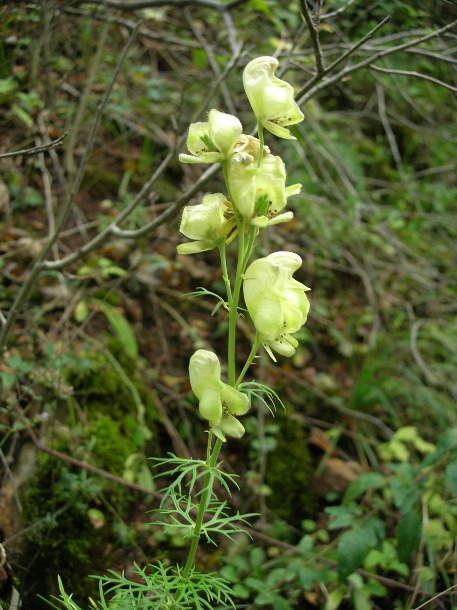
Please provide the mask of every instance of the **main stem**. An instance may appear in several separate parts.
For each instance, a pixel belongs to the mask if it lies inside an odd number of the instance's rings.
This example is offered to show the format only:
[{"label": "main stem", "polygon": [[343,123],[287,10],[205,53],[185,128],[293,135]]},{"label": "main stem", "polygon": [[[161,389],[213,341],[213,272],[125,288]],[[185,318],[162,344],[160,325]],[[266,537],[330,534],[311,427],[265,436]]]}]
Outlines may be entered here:
[{"label": "main stem", "polygon": [[235,388],[235,378],[236,374],[235,365],[235,354],[236,326],[238,315],[238,306],[243,277],[243,265],[245,257],[245,232],[246,222],[243,218],[238,229],[239,236],[238,245],[238,255],[236,275],[233,289],[232,298],[230,303],[229,320],[228,345],[228,384]]},{"label": "main stem", "polygon": [[[210,458],[207,463],[207,473],[204,480],[204,486],[196,520],[190,548],[186,564],[183,571],[182,578],[187,580],[194,562],[196,553],[201,535],[204,517],[212,494],[214,479],[214,475],[213,470],[216,464],[220,451],[223,442],[218,438],[216,442]],[[212,436],[210,433],[208,441],[208,448],[210,451],[210,447]]]},{"label": "main stem", "polygon": [[[232,291],[227,268],[225,244],[219,245],[223,278],[227,293],[227,298],[229,305],[228,357],[228,384],[236,388],[235,350],[236,328],[238,313],[238,306],[244,272],[254,245],[256,231],[255,227],[249,227],[249,235],[246,244],[246,220],[239,215],[230,193],[227,162],[222,164],[228,195],[232,203],[232,207],[237,225],[238,233],[238,254],[236,274]],[[202,531],[204,518],[213,492],[214,476],[214,470],[223,442],[218,437],[211,454],[212,433],[210,429],[208,440],[206,467],[207,471],[204,481],[204,486],[200,501],[189,553],[182,575],[182,579],[187,579],[193,566]],[[257,333],[255,344],[237,383],[242,380],[258,349],[260,343],[260,339]]]}]

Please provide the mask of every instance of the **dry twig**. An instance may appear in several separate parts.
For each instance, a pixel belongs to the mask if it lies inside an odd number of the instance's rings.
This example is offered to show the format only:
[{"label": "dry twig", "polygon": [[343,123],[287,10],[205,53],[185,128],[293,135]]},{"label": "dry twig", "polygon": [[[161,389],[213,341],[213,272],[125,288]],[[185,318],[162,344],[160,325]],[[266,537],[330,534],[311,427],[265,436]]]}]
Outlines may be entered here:
[{"label": "dry twig", "polygon": [[39,145],[32,148],[24,149],[16,151],[5,153],[0,154],[0,159],[5,158],[9,158],[19,156],[30,156],[39,154],[53,149],[63,143],[64,139],[67,137],[67,133],[65,133],[58,138],[48,143]]}]

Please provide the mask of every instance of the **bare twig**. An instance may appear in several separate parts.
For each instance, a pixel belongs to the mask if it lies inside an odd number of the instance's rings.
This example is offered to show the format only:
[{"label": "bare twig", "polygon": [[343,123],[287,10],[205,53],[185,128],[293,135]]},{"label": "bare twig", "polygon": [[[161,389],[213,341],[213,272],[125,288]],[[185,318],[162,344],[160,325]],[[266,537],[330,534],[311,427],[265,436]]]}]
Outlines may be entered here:
[{"label": "bare twig", "polygon": [[[11,471],[7,458],[4,454],[2,449],[0,447],[0,461],[2,464],[4,470],[4,474],[5,478],[9,478],[11,482],[11,485],[17,510],[21,513],[23,512],[22,506],[20,500],[15,483],[13,474]],[[2,488],[4,488],[4,484],[2,484]],[[2,565],[0,561],[0,567]]]},{"label": "bare twig", "polygon": [[139,10],[151,8],[169,6],[181,9],[185,6],[195,6],[203,8],[208,8],[223,12],[230,10],[248,1],[246,0],[233,0],[227,3],[216,0],[141,0],[134,2],[118,2],[114,0],[73,0],[73,5],[102,5],[105,7],[120,10],[124,10],[129,12]]},{"label": "bare twig", "polygon": [[[103,242],[109,236],[114,234],[117,235],[122,231],[117,226],[131,214],[131,213],[148,195],[156,181],[173,159],[176,151],[172,150],[168,154],[157,169],[129,205],[118,215],[114,221],[92,239],[77,250],[57,261],[43,261],[42,268],[48,270],[58,270],[62,269],[73,262],[85,256]],[[169,213],[170,207],[154,220],[157,221],[165,215]],[[164,222],[168,219],[169,215],[162,221]],[[156,225],[160,226],[161,222]]]},{"label": "bare twig", "polygon": [[313,21],[309,12],[306,0],[300,0],[301,10],[309,30],[315,58],[317,72],[316,76],[320,76],[326,73],[322,51],[320,44],[319,37],[318,24]]},{"label": "bare twig", "polygon": [[457,92],[457,88],[451,85],[440,80],[425,74],[414,71],[403,70],[397,69],[392,69],[382,68],[376,65],[370,64],[370,69],[389,74],[394,74],[415,77],[430,81],[438,85],[448,89],[453,92]]},{"label": "bare twig", "polygon": [[348,0],[347,3],[338,9],[321,15],[320,18],[321,20],[325,20],[335,16],[343,12],[353,4],[355,0]]},{"label": "bare twig", "polygon": [[64,164],[69,176],[72,177],[76,171],[76,166],[74,158],[74,150],[80,134],[79,133],[86,108],[89,95],[92,89],[97,72],[99,70],[100,64],[105,47],[105,43],[108,35],[109,23],[105,22],[101,30],[95,54],[90,67],[88,76],[85,83],[79,102],[65,152]]},{"label": "bare twig", "polygon": [[[178,38],[163,32],[155,32],[140,26],[138,33],[139,36],[162,43],[167,49],[176,48],[200,48],[200,44],[197,42]],[[91,19],[102,21],[107,21],[112,24],[121,25],[132,31],[138,23],[130,19],[109,15],[104,12],[90,13]],[[70,15],[87,16],[87,11],[83,9],[67,7],[61,7],[62,12]]]},{"label": "bare twig", "polygon": [[[137,230],[123,230],[119,226],[132,212],[135,208],[145,200],[156,182],[174,158],[176,153],[175,149],[179,148],[185,137],[184,135],[177,139],[174,149],[170,151],[157,169],[139,192],[125,209],[107,227],[79,249],[57,261],[46,261],[42,263],[42,268],[48,270],[55,270],[62,269],[73,262],[83,257],[93,250],[111,235],[127,238],[137,238],[148,234],[175,216],[190,199],[217,173],[219,165],[214,165],[208,168],[192,186],[175,201],[170,203],[166,209],[157,217]],[[240,44],[222,72],[212,85],[200,108],[204,108],[218,86],[235,64],[242,48]],[[200,109],[196,114],[200,113]]]},{"label": "bare twig", "polygon": [[317,83],[317,81],[322,80],[323,76],[333,70],[335,66],[352,54],[367,40],[373,37],[374,33],[388,21],[391,17],[387,17],[345,54],[339,58],[332,64],[326,68],[326,73],[313,79],[302,88],[297,96],[297,101],[300,105],[304,103],[309,99],[317,94],[320,90],[324,89],[341,80],[350,74],[363,68],[369,66],[376,61],[391,54],[406,50],[439,36],[448,31],[457,25],[457,20],[454,21],[431,33],[399,45],[380,51],[360,62],[347,67],[342,70],[333,76],[321,82]]},{"label": "bare twig", "polygon": [[452,325],[446,321],[441,319],[423,318],[415,321],[411,328],[410,337],[410,349],[418,367],[420,368],[429,383],[434,384],[438,381],[434,373],[429,369],[421,355],[417,346],[418,333],[421,327],[426,324],[440,324],[446,326],[452,327]]},{"label": "bare twig", "polygon": [[438,600],[441,597],[445,595],[451,591],[457,588],[457,584],[456,584],[439,593],[420,605],[413,609],[414,610],[419,610],[423,608],[424,608],[434,601]]},{"label": "bare twig", "polygon": [[373,317],[373,321],[368,343],[372,350],[375,346],[378,333],[381,327],[381,318],[378,305],[378,301],[372,279],[367,270],[360,265],[354,255],[348,250],[343,250],[346,258],[352,266],[353,270],[359,275],[363,283],[367,298],[372,310]]},{"label": "bare twig", "polygon": [[0,158],[6,158],[20,156],[30,156],[39,154],[50,150],[62,144],[68,133],[66,132],[58,138],[46,144],[36,146],[32,148],[6,153],[0,154]]},{"label": "bare twig", "polygon": [[240,44],[237,39],[236,32],[232,17],[229,11],[224,11],[222,14],[222,18],[225,24],[227,32],[229,42],[232,53],[236,54],[238,49],[240,48]]},{"label": "bare twig", "polygon": [[395,135],[390,125],[386,112],[384,90],[382,86],[378,82],[376,85],[376,91],[377,95],[379,116],[382,124],[387,136],[394,161],[400,174],[403,179],[403,172],[401,155],[396,140]]},{"label": "bare twig", "polygon": [[[338,77],[340,73],[331,79],[325,81],[320,88],[315,87],[313,90],[314,83],[317,83],[328,74],[333,71],[336,67],[352,55],[368,40],[372,38],[380,28],[384,26],[390,19],[390,16],[388,16],[378,24],[359,41],[339,57],[331,64],[325,68],[323,72],[317,74],[307,82],[298,93],[297,96],[298,103],[301,104],[308,99],[314,94],[314,90],[318,91],[331,80],[336,81],[341,79],[336,77]],[[305,95],[308,91],[313,91],[313,94]]]},{"label": "bare twig", "polygon": [[170,203],[169,207],[157,217],[137,230],[123,230],[118,227],[118,222],[111,224],[111,232],[119,237],[134,238],[141,237],[148,234],[156,229],[175,216],[192,197],[199,192],[202,187],[219,171],[219,165],[215,164],[207,169],[193,185],[174,202]]},{"label": "bare twig", "polygon": [[219,83],[221,93],[227,109],[230,114],[235,114],[236,112],[233,101],[228,88],[224,80],[220,78],[221,76],[221,71],[211,46],[207,41],[203,34],[195,24],[189,9],[185,8],[183,12],[190,27],[193,33],[198,40],[207,57],[209,65],[210,65]]},{"label": "bare twig", "polygon": [[325,402],[326,404],[335,409],[342,414],[351,418],[367,422],[380,429],[387,439],[391,439],[394,433],[392,429],[388,426],[379,418],[368,413],[364,413],[356,410],[345,407],[317,387],[314,386],[295,373],[290,372],[284,369],[279,369],[279,374],[291,380],[296,384],[304,388]]},{"label": "bare twig", "polygon": [[[40,442],[31,429],[29,433],[35,446],[40,450],[56,458],[108,480],[144,494],[151,496],[159,500],[163,498],[163,494],[147,489],[100,469],[50,448]],[[247,527],[242,523],[237,526],[252,537],[265,542],[272,546],[283,549],[293,555],[303,555],[303,551],[298,547],[284,541],[278,540],[255,529]],[[394,588],[398,588],[410,592],[414,591],[414,587],[409,585],[384,576],[368,572],[362,569],[356,571],[363,576],[368,578],[372,578],[385,585]],[[33,528],[33,526],[25,530],[4,541],[5,546],[19,536]],[[336,565],[336,561],[321,556],[320,559],[327,564]],[[420,595],[429,596],[430,594],[420,591]],[[68,507],[64,507],[57,512],[60,514]],[[316,557],[314,556],[307,561],[315,561]],[[192,514],[197,511],[191,509]]]},{"label": "bare twig", "polygon": [[41,451],[77,467],[93,473],[103,478],[122,485],[136,491],[150,495],[159,499],[162,499],[162,494],[147,490],[140,486],[127,481],[108,472],[64,454],[48,447],[39,441],[32,429],[29,429],[28,432],[35,446]]}]

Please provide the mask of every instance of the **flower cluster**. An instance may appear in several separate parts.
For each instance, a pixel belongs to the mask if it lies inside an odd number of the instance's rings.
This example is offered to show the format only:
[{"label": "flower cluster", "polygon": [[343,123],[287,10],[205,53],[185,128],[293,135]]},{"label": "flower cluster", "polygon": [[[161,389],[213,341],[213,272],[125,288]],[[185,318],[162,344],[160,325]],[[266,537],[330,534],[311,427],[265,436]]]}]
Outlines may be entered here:
[{"label": "flower cluster", "polygon": [[[277,252],[256,260],[247,266],[257,232],[265,227],[288,221],[293,217],[292,211],[284,211],[288,198],[300,192],[301,184],[286,185],[286,171],[284,161],[263,144],[263,129],[281,138],[294,139],[288,128],[302,121],[304,116],[294,100],[293,86],[274,76],[279,61],[272,57],[260,57],[248,63],[243,74],[243,85],[257,121],[259,138],[244,134],[242,126],[237,117],[214,110],[210,111],[207,122],[198,122],[190,126],[187,139],[188,154],[178,156],[183,163],[222,163],[228,196],[220,193],[206,195],[199,204],[185,207],[179,230],[192,241],[178,245],[179,254],[192,254],[216,248],[220,249],[224,270],[226,266],[224,246],[240,235],[239,258],[235,287],[232,292],[229,276],[224,275],[228,294],[229,324],[229,384],[221,380],[221,367],[217,355],[210,351],[198,349],[190,359],[189,372],[192,390],[199,401],[200,414],[208,421],[212,431],[220,440],[225,441],[227,435],[239,438],[244,434],[244,428],[236,416],[244,415],[249,408],[249,399],[239,388],[240,379],[254,357],[260,342],[272,359],[276,360],[274,353],[291,357],[299,344],[292,334],[297,332],[306,321],[309,309],[309,302],[306,296],[307,287],[291,276],[303,263],[299,255],[289,252]],[[241,281],[246,305],[256,331],[256,344],[239,380],[235,384],[234,365],[234,337]],[[246,230],[250,236],[249,240],[243,240]]]}]

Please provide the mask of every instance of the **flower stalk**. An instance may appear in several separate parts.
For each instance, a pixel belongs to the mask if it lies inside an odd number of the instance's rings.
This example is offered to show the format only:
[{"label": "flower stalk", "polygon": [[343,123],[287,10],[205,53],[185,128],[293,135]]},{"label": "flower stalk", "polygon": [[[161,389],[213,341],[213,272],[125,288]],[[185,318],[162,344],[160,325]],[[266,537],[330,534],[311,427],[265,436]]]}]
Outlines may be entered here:
[{"label": "flower stalk", "polygon": [[[213,470],[216,464],[222,445],[222,440],[217,438],[214,448],[211,455],[207,460],[207,473],[204,480],[204,486],[202,496],[200,502],[193,535],[186,563],[183,570],[182,577],[183,580],[187,579],[193,566],[201,535],[205,514],[213,492],[214,475]],[[208,453],[210,453],[212,437],[211,431],[208,438]]]},{"label": "flower stalk", "polygon": [[[211,511],[217,460],[225,437],[241,438],[246,432],[240,418],[250,409],[250,395],[243,381],[262,344],[272,359],[276,360],[272,350],[285,357],[295,354],[297,342],[292,335],[305,323],[309,307],[305,292],[307,288],[291,276],[301,265],[301,257],[290,252],[277,252],[249,264],[259,232],[267,227],[290,220],[293,216],[291,211],[283,212],[289,197],[299,192],[301,184],[286,186],[285,164],[279,156],[274,156],[264,142],[265,129],[280,138],[293,139],[287,127],[303,120],[303,115],[294,100],[292,85],[273,76],[279,61],[271,57],[260,57],[249,62],[244,71],[243,84],[257,122],[258,138],[243,134],[241,122],[234,116],[211,110],[207,121],[190,125],[187,143],[189,153],[180,154],[182,163],[221,163],[227,193],[207,194],[200,203],[184,208],[180,231],[192,241],[178,246],[178,252],[184,256],[218,248],[226,298],[220,300],[228,306],[228,326],[227,381],[223,382],[221,365],[217,354],[200,348],[192,355],[189,365],[189,375],[192,391],[198,400],[200,416],[208,422],[209,430],[203,489],[199,501],[197,517],[193,527],[189,552],[182,576],[183,580],[188,579],[193,568],[200,538],[204,530],[205,514]],[[255,337],[249,354],[237,378],[237,324],[242,293],[255,330]],[[236,238],[237,244],[235,270],[231,274],[226,249]],[[212,449],[213,435],[216,439]]]}]

